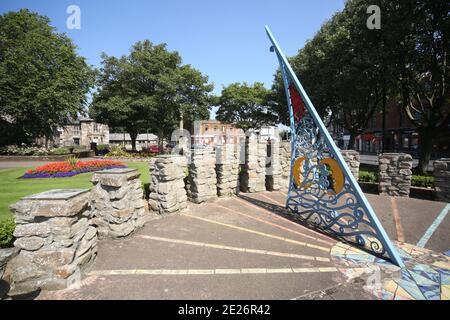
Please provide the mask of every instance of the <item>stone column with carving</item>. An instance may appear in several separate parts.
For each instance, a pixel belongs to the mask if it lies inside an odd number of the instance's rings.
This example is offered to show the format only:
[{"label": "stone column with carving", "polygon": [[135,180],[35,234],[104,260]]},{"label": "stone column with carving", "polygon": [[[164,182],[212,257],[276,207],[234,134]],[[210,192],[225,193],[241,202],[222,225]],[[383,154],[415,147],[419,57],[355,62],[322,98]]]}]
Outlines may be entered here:
[{"label": "stone column with carving", "polygon": [[354,150],[341,150],[341,153],[343,157],[350,169],[350,170],[357,181],[359,180],[359,176],[360,158],[359,152],[358,152]]},{"label": "stone column with carving", "polygon": [[381,195],[400,196],[408,197],[410,192],[413,160],[411,155],[403,153],[386,153],[379,155],[379,192]]},{"label": "stone column with carving", "polygon": [[52,190],[23,198],[18,202],[9,207],[14,215],[16,223],[14,246],[20,249],[19,254],[8,263],[11,273],[11,293],[15,294],[34,291],[38,289],[51,290],[65,289],[81,280],[81,271],[95,259],[97,252],[97,232],[92,220],[92,213],[89,203],[89,190],[77,189],[70,190]]},{"label": "stone column with carving", "polygon": [[219,197],[227,197],[232,196],[238,194],[239,190],[239,177],[240,165],[239,144],[225,144],[216,147],[216,165],[217,187],[217,193]]},{"label": "stone column with carving", "polygon": [[242,165],[241,182],[241,191],[251,193],[265,191],[266,189],[265,184],[266,170],[267,142],[251,137],[246,138],[245,151],[245,164]]},{"label": "stone column with carving", "polygon": [[151,178],[149,202],[149,208],[159,214],[165,214],[174,213],[182,210],[187,207],[187,196],[184,181],[187,169],[187,163],[185,157],[177,155],[160,155],[153,160],[150,165]]},{"label": "stone column with carving", "polygon": [[434,170],[435,184],[436,200],[442,201],[450,203],[450,158],[441,158],[441,159],[434,161]]},{"label": "stone column with carving", "polygon": [[281,141],[280,144],[280,150],[279,148],[280,154],[281,176],[281,189],[286,191],[289,187],[289,183],[291,166],[291,142],[289,141]]},{"label": "stone column with carving", "polygon": [[282,175],[282,169],[280,151],[280,144],[279,140],[275,139],[271,139],[269,144],[267,146],[268,150],[267,154],[266,179],[266,189],[269,191],[276,191],[282,188],[284,183]]},{"label": "stone column with carving", "polygon": [[95,172],[91,180],[94,185],[91,192],[91,200],[94,218],[93,221],[97,225],[100,238],[118,238],[127,236],[145,224],[147,216],[144,208],[143,191],[138,169],[124,168],[118,168]]},{"label": "stone column with carving", "polygon": [[189,166],[189,176],[188,176],[190,192],[189,193],[189,201],[196,203],[200,203],[217,198],[217,181],[215,167],[215,161],[216,163],[215,154],[210,150],[193,150],[192,155],[191,163]]}]

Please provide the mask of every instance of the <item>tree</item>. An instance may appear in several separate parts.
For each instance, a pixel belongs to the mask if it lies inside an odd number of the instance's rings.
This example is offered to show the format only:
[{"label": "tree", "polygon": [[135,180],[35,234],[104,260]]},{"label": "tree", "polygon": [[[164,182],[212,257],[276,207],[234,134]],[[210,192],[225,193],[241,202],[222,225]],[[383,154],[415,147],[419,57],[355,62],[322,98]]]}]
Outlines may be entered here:
[{"label": "tree", "polygon": [[208,78],[188,65],[182,65],[182,60],[178,53],[167,51],[166,44],[153,45],[149,40],[138,42],[133,46],[129,55],[120,58],[110,57],[103,54],[102,68],[98,79],[99,91],[94,97],[89,113],[98,121],[106,122],[111,126],[123,126],[132,138],[132,149],[136,150],[136,137],[139,132],[148,128],[157,133],[161,144],[163,139],[170,137],[171,132],[178,126],[183,114],[188,121],[195,119],[203,119],[209,117],[208,106],[209,93],[214,87],[208,83]]},{"label": "tree", "polygon": [[444,1],[423,0],[407,1],[398,1],[383,1],[384,12],[383,17],[389,49],[387,62],[390,66],[390,76],[396,80],[398,95],[404,110],[409,119],[416,127],[419,134],[420,144],[420,150],[418,171],[421,175],[426,173],[431,154],[434,139],[442,135],[449,135],[450,115],[449,91],[450,81],[449,41],[450,35],[449,3]]},{"label": "tree", "polygon": [[0,144],[23,143],[28,143],[37,137],[52,137],[55,129],[59,126],[65,124],[70,117],[76,117],[78,113],[84,113],[86,102],[86,96],[93,84],[94,74],[83,58],[77,55],[75,45],[66,35],[57,33],[51,25],[48,18],[24,9],[17,12],[9,12],[0,17]]},{"label": "tree", "polygon": [[271,125],[276,123],[277,119],[276,115],[268,106],[270,102],[270,91],[266,89],[262,83],[257,82],[252,85],[236,83],[234,83],[223,89],[221,95],[218,99],[219,108],[217,112],[216,119],[227,123],[234,123],[237,127],[242,129],[245,131],[251,129],[258,129],[265,125]]},{"label": "tree", "polygon": [[[369,35],[369,31],[365,25],[367,16],[365,12],[367,7],[362,1],[348,1],[344,10],[336,14],[324,24],[312,40],[308,41],[304,48],[300,50],[298,54],[290,59],[294,71],[298,76],[318,110],[319,114],[324,115],[327,109],[331,109],[333,113],[332,121],[341,125],[350,133],[349,149],[354,148],[355,139],[366,127],[369,120],[376,111],[382,99],[382,75],[380,50],[371,45],[377,42],[378,34]],[[289,119],[283,85],[279,70],[276,75],[272,89],[274,100],[278,102],[272,107],[280,114],[280,118],[286,125]]]}]

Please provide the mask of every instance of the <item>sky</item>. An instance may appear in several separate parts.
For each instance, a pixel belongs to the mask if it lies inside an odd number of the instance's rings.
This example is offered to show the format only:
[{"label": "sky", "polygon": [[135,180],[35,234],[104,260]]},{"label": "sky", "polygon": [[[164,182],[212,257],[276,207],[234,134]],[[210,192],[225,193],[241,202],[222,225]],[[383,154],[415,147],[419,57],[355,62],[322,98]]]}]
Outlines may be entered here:
[{"label": "sky", "polygon": [[[0,0],[0,14],[25,8],[50,18],[52,25],[60,32],[66,33],[77,44],[79,54],[85,57],[91,66],[101,67],[101,53],[117,56],[126,55],[135,42],[148,39],[154,43],[166,43],[169,50],[179,52],[185,64],[189,64],[208,76],[215,86],[214,93],[219,94],[224,86],[237,82],[263,82],[266,87],[270,89],[278,62],[274,54],[269,52],[269,42],[263,26],[268,25],[282,49],[287,56],[295,55],[319,29],[322,23],[344,7],[344,0],[163,0]],[[81,12],[81,28],[71,30],[67,28],[66,22],[70,15],[66,11],[69,5],[77,5]]]}]

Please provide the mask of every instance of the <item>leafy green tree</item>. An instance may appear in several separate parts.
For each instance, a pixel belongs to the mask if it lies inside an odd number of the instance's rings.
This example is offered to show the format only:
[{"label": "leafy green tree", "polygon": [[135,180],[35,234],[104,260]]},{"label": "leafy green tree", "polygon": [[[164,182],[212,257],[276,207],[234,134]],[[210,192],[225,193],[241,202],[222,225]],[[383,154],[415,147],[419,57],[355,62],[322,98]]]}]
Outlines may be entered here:
[{"label": "leafy green tree", "polygon": [[271,125],[276,123],[277,117],[273,110],[268,107],[270,103],[270,91],[266,89],[262,83],[257,82],[252,85],[248,85],[247,83],[234,83],[228,86],[223,89],[221,95],[217,100],[219,107],[216,115],[216,119],[227,123],[233,123],[237,125],[235,126],[242,129],[245,131],[251,129],[258,129],[265,125]]},{"label": "leafy green tree", "polygon": [[87,96],[94,79],[94,74],[83,58],[77,55],[75,46],[70,38],[63,34],[57,33],[48,18],[24,9],[17,12],[9,12],[0,16],[0,144],[23,143],[28,143],[37,137],[51,138],[57,127],[66,123],[69,117],[76,117],[78,113],[83,113],[86,103]]},{"label": "leafy green tree", "polygon": [[450,18],[448,13],[450,9],[450,3],[443,1],[424,0],[404,1],[398,0],[394,1],[382,1],[382,29],[386,35],[386,48],[388,49],[386,62],[389,67],[389,76],[396,81],[396,87],[400,102],[408,118],[417,128],[420,139],[420,151],[418,171],[421,175],[426,173],[431,154],[434,139],[440,136],[449,136],[450,114],[450,98],[449,94],[450,82]]},{"label": "leafy green tree", "polygon": [[[377,40],[373,39],[365,25],[367,16],[365,12],[367,6],[359,1],[348,1],[344,10],[336,14],[324,24],[312,40],[308,41],[304,48],[300,50],[298,54],[290,59],[294,71],[302,82],[320,114],[324,115],[328,107],[333,113],[332,121],[344,127],[350,134],[349,149],[354,148],[355,139],[367,126],[369,120],[374,114],[378,108],[382,99],[382,76],[380,51],[370,45]],[[278,102],[273,107],[279,114],[282,121],[287,125],[289,118],[283,84],[278,70],[272,89],[274,100]]]},{"label": "leafy green tree", "polygon": [[182,119],[189,121],[208,118],[209,114],[208,110],[209,94],[213,89],[212,85],[208,84],[208,78],[188,65],[182,65],[182,60],[177,52],[168,52],[165,44],[154,45],[149,41],[138,42],[133,46],[129,55],[120,58],[110,57],[104,54],[101,68],[98,79],[99,91],[95,94],[89,113],[98,121],[107,123],[111,126],[119,126],[124,127],[131,137],[133,150],[136,150],[136,138],[139,132],[149,129],[157,133],[161,143],[163,138],[169,138],[171,133],[179,124]]}]

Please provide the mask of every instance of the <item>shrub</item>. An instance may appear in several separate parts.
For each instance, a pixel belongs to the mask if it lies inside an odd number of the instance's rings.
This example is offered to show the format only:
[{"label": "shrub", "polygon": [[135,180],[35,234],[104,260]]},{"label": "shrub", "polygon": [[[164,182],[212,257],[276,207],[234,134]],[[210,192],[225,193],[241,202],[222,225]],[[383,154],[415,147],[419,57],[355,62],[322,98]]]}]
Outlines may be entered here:
[{"label": "shrub", "polygon": [[21,146],[12,145],[0,148],[0,154],[6,155],[25,156],[40,156],[47,155],[51,152],[47,149],[42,147],[32,146]]},{"label": "shrub", "polygon": [[416,187],[433,188],[434,188],[435,182],[435,178],[432,176],[425,176],[413,175],[411,179],[411,185]]},{"label": "shrub", "polygon": [[61,155],[70,154],[70,151],[68,147],[61,147],[59,148],[55,148],[50,150],[50,154],[55,155]]},{"label": "shrub", "polygon": [[106,157],[114,157],[129,158],[133,156],[131,155],[124,150],[124,149],[119,146],[113,146],[111,150],[106,155]]},{"label": "shrub", "polygon": [[109,150],[109,145],[101,144],[97,146],[97,150],[100,151],[104,151]]},{"label": "shrub", "polygon": [[15,229],[15,223],[14,219],[10,217],[11,218],[7,218],[0,220],[0,248],[5,248],[12,247],[13,245],[14,238],[13,234]]},{"label": "shrub", "polygon": [[377,173],[366,171],[361,170],[360,172],[359,170],[359,181],[362,182],[376,183],[379,181]]}]

